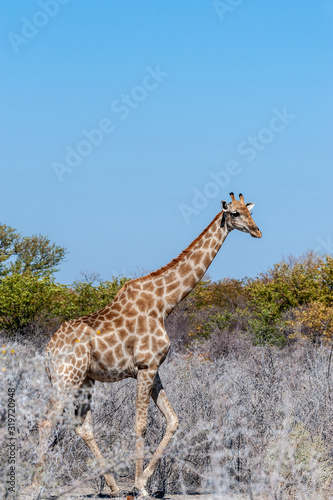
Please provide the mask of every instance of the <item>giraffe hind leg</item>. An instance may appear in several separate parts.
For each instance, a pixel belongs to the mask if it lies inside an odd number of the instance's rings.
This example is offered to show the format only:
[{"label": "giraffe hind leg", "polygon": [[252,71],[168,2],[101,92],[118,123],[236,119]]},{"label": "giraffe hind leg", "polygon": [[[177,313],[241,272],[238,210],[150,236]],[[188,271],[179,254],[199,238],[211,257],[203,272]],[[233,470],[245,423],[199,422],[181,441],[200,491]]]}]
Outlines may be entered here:
[{"label": "giraffe hind leg", "polygon": [[[78,405],[76,412],[77,415],[84,419],[83,423],[75,429],[76,434],[80,436],[85,442],[93,454],[101,470],[107,470],[107,465],[103,456],[98,447],[94,437],[92,425],[92,419],[90,406],[91,396],[91,389],[94,383],[93,379],[86,378],[81,387],[81,395],[83,395],[83,400]],[[110,488],[113,495],[119,492],[119,488],[112,474],[110,473],[104,473],[104,476],[106,483]]]},{"label": "giraffe hind leg", "polygon": [[[38,423],[39,434],[38,459],[31,486],[31,488],[36,488],[41,485],[44,468],[46,452],[50,445],[49,441],[53,430],[60,417],[63,412],[64,408],[75,392],[82,383],[85,377],[84,373],[86,370],[88,361],[87,357],[86,367],[82,371],[77,369],[73,361],[67,363],[67,366],[62,363],[52,362],[48,359],[46,365],[48,375],[55,392],[55,395],[49,399],[48,405],[45,414],[45,418]],[[63,374],[65,365],[67,369],[65,377]],[[70,372],[68,366],[73,366]]]},{"label": "giraffe hind leg", "polygon": [[45,415],[45,419],[38,423],[39,438],[38,455],[38,460],[34,474],[31,487],[36,488],[40,486],[42,476],[44,468],[45,457],[49,444],[50,437],[59,417],[63,410],[65,405],[65,401],[59,398],[54,399],[50,398],[48,406]]}]

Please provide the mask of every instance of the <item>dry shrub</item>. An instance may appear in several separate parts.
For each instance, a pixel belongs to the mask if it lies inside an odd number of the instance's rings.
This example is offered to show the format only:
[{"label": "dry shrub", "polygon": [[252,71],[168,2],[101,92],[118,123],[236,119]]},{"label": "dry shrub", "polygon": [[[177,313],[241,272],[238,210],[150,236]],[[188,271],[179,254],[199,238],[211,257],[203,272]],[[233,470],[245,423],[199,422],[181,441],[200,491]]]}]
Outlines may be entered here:
[{"label": "dry shrub", "polygon": [[329,492],[333,479],[333,467],[329,451],[322,436],[318,435],[312,436],[302,423],[298,423],[290,419],[285,421],[283,429],[279,432],[277,437],[272,439],[268,444],[267,451],[267,472],[272,474],[276,490],[281,496],[285,491],[291,496],[296,496],[300,488],[299,483],[301,478],[302,484],[302,490],[306,495],[306,490]]},{"label": "dry shrub", "polygon": [[[215,359],[200,355],[199,348],[190,355],[176,354],[166,360],[160,371],[162,380],[171,403],[180,420],[180,428],[148,485],[150,492],[179,493],[208,492],[221,495],[240,493],[250,496],[268,495],[272,498],[325,498],[332,487],[332,453],[333,445],[331,375],[329,368],[330,350],[328,346],[317,347],[296,345],[282,350],[270,347],[255,347],[245,341],[242,346],[238,337],[239,347],[223,357]],[[16,395],[19,454],[17,464],[17,485],[28,485],[36,463],[37,435],[37,421],[42,418],[51,389],[44,371],[42,356],[32,346],[15,343],[7,346],[1,363],[6,365],[6,371],[1,373],[1,408],[7,408],[7,387],[15,387]],[[136,382],[128,379],[111,385],[96,383],[93,401],[93,418],[96,440],[121,484],[132,487],[134,478],[134,426]],[[101,486],[98,469],[90,452],[82,440],[73,431],[74,423],[70,405],[53,435],[47,455],[42,498],[56,491],[64,491],[74,485],[92,489],[97,496]],[[163,435],[165,421],[152,403],[149,413],[146,446],[147,459]],[[6,414],[1,412],[1,438],[5,439],[7,434]],[[6,450],[1,448],[1,465],[6,469]],[[0,484],[0,496],[5,496],[5,483]],[[207,345],[199,345],[205,353]],[[69,491],[64,498],[71,498]]]}]

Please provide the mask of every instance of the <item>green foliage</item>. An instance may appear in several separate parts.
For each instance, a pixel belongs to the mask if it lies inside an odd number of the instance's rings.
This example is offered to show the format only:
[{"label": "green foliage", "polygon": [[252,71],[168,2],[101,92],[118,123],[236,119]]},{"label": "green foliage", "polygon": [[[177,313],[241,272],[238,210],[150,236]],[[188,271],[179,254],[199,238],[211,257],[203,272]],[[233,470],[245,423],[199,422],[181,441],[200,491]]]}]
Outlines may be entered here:
[{"label": "green foliage", "polygon": [[249,296],[247,288],[245,279],[241,280],[228,278],[224,278],[224,279],[214,283],[212,283],[211,304],[231,312],[241,309],[245,308],[249,300]]},{"label": "green foliage", "polygon": [[275,345],[282,346],[286,344],[286,339],[281,331],[280,317],[274,304],[260,305],[257,304],[248,321],[248,331],[253,334],[255,343],[260,344],[265,344],[267,343]]},{"label": "green foliage", "polygon": [[322,262],[320,267],[321,287],[321,299],[326,305],[333,306],[333,256],[326,255]]},{"label": "green foliage", "polygon": [[277,344],[285,343],[287,339],[283,333],[284,326],[283,317],[284,312],[316,301],[327,303],[332,302],[333,264],[333,260],[330,256],[321,257],[313,253],[308,253],[298,259],[290,259],[276,264],[266,273],[262,274],[257,278],[248,282],[248,289],[250,300],[249,306],[252,313],[252,318],[249,322],[249,327],[254,332],[257,342],[262,343],[270,342]]},{"label": "green foliage", "polygon": [[225,330],[231,331],[237,328],[241,324],[243,325],[246,315],[246,307],[249,296],[244,281],[234,279],[226,278],[214,283],[208,280],[204,280],[197,285],[187,300],[187,309],[191,324],[190,338],[198,339],[207,338],[213,333]]},{"label": "green foliage", "polygon": [[68,288],[67,293],[66,300],[58,305],[54,310],[55,313],[65,319],[70,319],[87,315],[97,311],[112,302],[117,293],[128,280],[126,277],[116,277],[109,281],[105,281],[101,282],[96,286],[89,282],[75,282]]},{"label": "green foliage", "polygon": [[207,279],[200,281],[189,296],[189,305],[193,310],[216,307],[230,311],[233,311],[239,308],[245,307],[248,299],[248,293],[245,284],[246,284],[245,280],[240,280],[228,278],[223,278],[225,279],[216,282],[212,282]]},{"label": "green foliage", "polygon": [[0,224],[0,280],[4,277],[16,273],[20,274],[29,273],[40,277],[50,275],[57,271],[60,264],[64,259],[66,254],[65,249],[50,242],[49,238],[41,235],[34,235],[30,237],[23,236],[14,229],[4,224]]},{"label": "green foliage", "polygon": [[208,321],[203,324],[199,334],[205,338],[207,338],[213,333],[217,330],[219,331],[226,330],[230,330],[235,322],[235,318],[230,312],[226,311],[221,311],[223,312],[213,314]]},{"label": "green foliage", "polygon": [[0,282],[0,328],[12,333],[22,330],[43,317],[51,314],[52,308],[56,300],[63,300],[66,292],[66,287],[53,283],[49,277],[40,278],[37,276],[30,274],[23,275],[16,273],[4,277]]},{"label": "green foliage", "polygon": [[[226,330],[230,332],[241,331],[251,333],[255,343],[264,344],[268,343],[283,346],[292,338],[296,338],[295,329],[300,329],[300,323],[298,315],[292,312],[309,304],[319,303],[324,305],[320,308],[328,311],[333,305],[333,257],[327,255],[323,257],[310,252],[297,259],[291,258],[279,262],[266,272],[253,279],[236,280],[227,278],[212,284],[208,279],[200,283],[187,298],[186,310],[191,323],[191,330],[189,334],[193,339],[207,338],[214,332]],[[311,324],[309,318],[303,313],[303,331],[307,330],[307,337],[311,338]],[[316,337],[320,336],[331,337],[324,328],[317,329]],[[298,321],[291,321],[286,319],[286,313],[296,315]],[[320,314],[325,316],[324,312]]]},{"label": "green foliage", "polygon": [[309,253],[304,256],[296,260],[291,258],[287,261],[283,261],[275,265],[266,273],[261,275],[256,279],[249,283],[249,290],[251,298],[260,303],[270,304],[275,302],[276,306],[276,311],[280,312],[289,308],[298,306],[319,299],[323,294],[323,283],[321,269],[324,262],[322,258],[312,253]]},{"label": "green foliage", "polygon": [[112,301],[119,290],[128,279],[124,277],[114,278],[110,281],[101,282],[95,287],[92,282],[75,282],[70,286],[62,285],[54,282],[52,275],[64,259],[66,253],[65,249],[50,242],[47,237],[40,235],[25,237],[9,226],[0,223],[0,328],[10,333],[26,331],[37,323],[47,325],[52,319],[65,320],[86,315],[99,310]]},{"label": "green foliage", "polygon": [[4,277],[0,282],[0,328],[10,333],[27,330],[36,324],[47,325],[54,319],[61,321],[86,315],[95,312],[111,302],[116,294],[127,280],[125,277],[115,278],[111,281],[101,282],[98,286],[94,286],[90,283],[76,282],[71,287],[56,283],[49,277],[39,277],[32,274],[21,274],[15,273]]}]

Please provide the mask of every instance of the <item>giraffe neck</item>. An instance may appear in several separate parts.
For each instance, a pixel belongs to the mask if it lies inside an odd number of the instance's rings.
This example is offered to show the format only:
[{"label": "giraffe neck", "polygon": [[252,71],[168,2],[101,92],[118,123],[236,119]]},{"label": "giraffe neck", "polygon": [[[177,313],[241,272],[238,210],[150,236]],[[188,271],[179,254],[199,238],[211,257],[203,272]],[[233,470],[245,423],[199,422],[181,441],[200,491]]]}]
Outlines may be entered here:
[{"label": "giraffe neck", "polygon": [[164,305],[163,317],[166,317],[171,311],[196,285],[204,275],[223,243],[229,231],[226,225],[221,229],[222,211],[214,219],[198,237],[175,259],[165,266],[147,276],[146,279],[150,282],[154,282],[163,297]]}]

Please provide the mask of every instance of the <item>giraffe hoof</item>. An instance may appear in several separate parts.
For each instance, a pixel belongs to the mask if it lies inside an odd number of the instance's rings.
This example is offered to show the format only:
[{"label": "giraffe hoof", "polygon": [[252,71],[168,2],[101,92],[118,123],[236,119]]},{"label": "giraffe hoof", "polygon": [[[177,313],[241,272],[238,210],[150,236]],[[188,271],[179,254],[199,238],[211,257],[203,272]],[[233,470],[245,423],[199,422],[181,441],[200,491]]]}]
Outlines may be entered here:
[{"label": "giraffe hoof", "polygon": [[159,499],[164,498],[165,494],[165,491],[161,490],[158,490],[154,492],[151,496],[154,498]]},{"label": "giraffe hoof", "polygon": [[113,491],[111,491],[109,495],[112,498],[123,498],[127,497],[128,499],[128,492],[125,490],[119,490],[115,492]]},{"label": "giraffe hoof", "polygon": [[145,498],[149,497],[149,495],[147,491],[143,488],[139,490],[138,488],[134,487],[132,491],[128,493],[128,496],[133,497],[135,497],[139,499],[141,498]]}]

